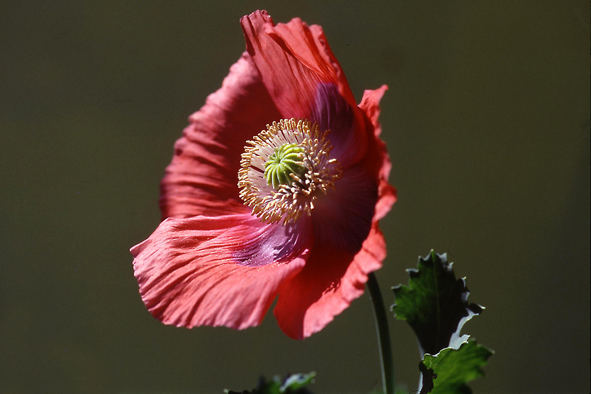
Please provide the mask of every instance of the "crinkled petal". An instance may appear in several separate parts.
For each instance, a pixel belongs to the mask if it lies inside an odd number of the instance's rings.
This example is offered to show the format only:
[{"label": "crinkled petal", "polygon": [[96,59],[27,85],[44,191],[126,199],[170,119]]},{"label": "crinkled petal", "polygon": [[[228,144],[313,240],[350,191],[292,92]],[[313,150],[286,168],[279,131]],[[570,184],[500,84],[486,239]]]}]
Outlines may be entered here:
[{"label": "crinkled petal", "polygon": [[321,27],[316,25],[308,26],[299,18],[295,18],[286,24],[274,24],[269,14],[265,11],[256,11],[242,18],[241,22],[247,44],[247,50],[252,57],[262,76],[263,81],[283,117],[288,118],[306,118],[313,107],[317,86],[323,83],[331,83],[338,87],[340,94],[354,107],[355,102],[344,74],[341,68],[329,47]]},{"label": "crinkled petal", "polygon": [[132,248],[134,272],[139,284],[141,297],[150,312],[165,324],[189,327],[205,325],[212,326],[225,326],[237,329],[242,329],[260,324],[277,293],[279,286],[299,272],[304,265],[308,252],[308,242],[305,229],[265,224],[250,215],[228,215],[213,218],[200,216],[188,219],[172,218],[165,220],[147,240]]},{"label": "crinkled petal", "polygon": [[337,315],[349,306],[352,301],[362,295],[367,281],[368,274],[380,268],[386,253],[384,237],[375,223],[360,250],[355,254],[351,254],[344,250],[328,248],[314,248],[303,270],[295,277],[289,281],[284,282],[279,291],[279,296],[274,313],[280,327],[289,336],[295,339],[303,339],[323,329]]},{"label": "crinkled petal", "polygon": [[334,148],[333,156],[338,158],[341,166],[345,168],[356,164],[366,153],[368,141],[372,136],[372,129],[367,127],[363,112],[358,108],[343,72],[327,42],[321,27],[316,25],[308,26],[297,17],[287,23],[275,25],[266,11],[257,11],[240,19],[247,43],[247,51],[252,57],[273,100],[277,106],[283,118],[301,118],[316,122],[324,130],[328,128],[331,132],[329,137]]},{"label": "crinkled petal", "polygon": [[167,168],[161,184],[161,197],[160,204],[163,218],[170,217],[187,217],[199,215],[211,216],[246,211],[238,195],[237,178],[241,154],[246,141],[264,129],[266,124],[278,119],[279,114],[260,78],[260,76],[249,55],[245,52],[240,59],[232,66],[220,89],[208,97],[204,106],[189,118],[190,124],[185,129],[181,138],[176,142],[172,161]]}]

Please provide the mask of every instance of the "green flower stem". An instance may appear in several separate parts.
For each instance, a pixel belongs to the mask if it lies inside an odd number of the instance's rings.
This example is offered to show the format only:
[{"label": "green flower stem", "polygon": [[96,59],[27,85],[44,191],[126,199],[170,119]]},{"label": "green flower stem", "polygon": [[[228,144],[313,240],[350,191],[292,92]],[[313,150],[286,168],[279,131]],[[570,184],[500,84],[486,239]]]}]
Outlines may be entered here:
[{"label": "green flower stem", "polygon": [[388,325],[387,316],[379,286],[374,273],[369,273],[367,285],[373,306],[375,322],[376,322],[376,331],[378,342],[382,376],[382,383],[384,394],[394,394],[395,383],[394,370]]}]

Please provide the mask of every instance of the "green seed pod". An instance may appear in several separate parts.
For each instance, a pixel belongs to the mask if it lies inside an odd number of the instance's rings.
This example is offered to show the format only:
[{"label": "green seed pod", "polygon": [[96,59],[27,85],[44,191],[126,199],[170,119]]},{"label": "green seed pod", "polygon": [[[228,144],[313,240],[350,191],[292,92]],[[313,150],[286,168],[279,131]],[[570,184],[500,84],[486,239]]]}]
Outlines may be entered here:
[{"label": "green seed pod", "polygon": [[282,185],[291,185],[294,180],[292,174],[301,178],[303,177],[307,170],[303,163],[304,152],[304,148],[294,143],[284,144],[277,148],[265,163],[264,176],[268,184],[277,189]]}]

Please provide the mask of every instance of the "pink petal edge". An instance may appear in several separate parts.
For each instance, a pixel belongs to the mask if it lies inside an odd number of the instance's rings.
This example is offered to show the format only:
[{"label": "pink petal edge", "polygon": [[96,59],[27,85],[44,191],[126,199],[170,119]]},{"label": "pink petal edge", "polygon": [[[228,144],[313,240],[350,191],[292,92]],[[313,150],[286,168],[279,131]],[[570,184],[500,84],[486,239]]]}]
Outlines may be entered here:
[{"label": "pink petal edge", "polygon": [[378,186],[378,199],[375,210],[374,221],[382,219],[391,209],[397,199],[396,190],[388,181],[391,168],[391,161],[384,142],[379,138],[382,130],[379,122],[380,108],[380,102],[383,96],[388,89],[387,85],[383,85],[379,88],[374,90],[365,90],[359,108],[365,113],[373,128],[374,132],[376,148],[381,163],[379,167],[378,174],[379,183]]},{"label": "pink petal edge", "polygon": [[[276,230],[282,231],[281,226],[266,225],[249,215],[229,215],[212,218],[200,216],[188,219],[169,218],[164,221],[148,239],[132,248],[134,273],[138,282],[142,299],[151,314],[165,324],[188,327],[201,326],[225,326],[237,329],[260,325],[275,296],[280,285],[294,276],[303,268],[309,252],[304,242],[294,246],[291,255],[284,255],[280,261],[269,260],[269,253],[265,254],[273,245],[264,244],[268,234]],[[246,259],[239,252],[251,245],[268,248],[260,251],[268,261],[258,264]]]}]

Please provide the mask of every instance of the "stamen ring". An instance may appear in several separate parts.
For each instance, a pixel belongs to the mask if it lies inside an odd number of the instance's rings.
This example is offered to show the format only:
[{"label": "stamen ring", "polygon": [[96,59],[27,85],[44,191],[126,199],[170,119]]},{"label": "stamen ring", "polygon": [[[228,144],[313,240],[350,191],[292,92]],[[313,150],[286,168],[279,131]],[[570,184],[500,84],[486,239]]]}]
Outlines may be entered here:
[{"label": "stamen ring", "polygon": [[280,222],[284,225],[296,221],[304,212],[310,216],[317,200],[331,190],[337,180],[341,178],[342,172],[336,159],[329,157],[332,147],[327,137],[329,131],[320,132],[318,125],[307,120],[283,119],[270,125],[246,143],[241,159],[241,167],[238,174],[239,195],[246,205],[252,208],[252,212],[266,222],[273,223]]}]

